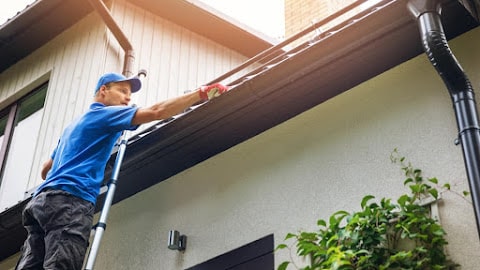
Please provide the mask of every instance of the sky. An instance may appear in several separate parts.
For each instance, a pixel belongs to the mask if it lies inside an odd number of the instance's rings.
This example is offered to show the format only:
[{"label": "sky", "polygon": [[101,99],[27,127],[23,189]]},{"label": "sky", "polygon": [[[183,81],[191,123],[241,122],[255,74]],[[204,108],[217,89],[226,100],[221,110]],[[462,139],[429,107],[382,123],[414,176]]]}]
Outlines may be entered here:
[{"label": "sky", "polygon": [[276,38],[284,37],[284,0],[198,0],[234,18],[250,27],[270,36]]},{"label": "sky", "polygon": [[22,10],[28,5],[34,2],[34,0],[0,0],[0,25],[4,23],[10,18],[14,16],[18,13],[17,12]]},{"label": "sky", "polygon": [[[281,38],[284,34],[284,0],[198,0],[227,15],[252,28],[269,36],[276,38]],[[0,25],[4,23],[28,5],[34,2],[34,0],[0,0]]]}]

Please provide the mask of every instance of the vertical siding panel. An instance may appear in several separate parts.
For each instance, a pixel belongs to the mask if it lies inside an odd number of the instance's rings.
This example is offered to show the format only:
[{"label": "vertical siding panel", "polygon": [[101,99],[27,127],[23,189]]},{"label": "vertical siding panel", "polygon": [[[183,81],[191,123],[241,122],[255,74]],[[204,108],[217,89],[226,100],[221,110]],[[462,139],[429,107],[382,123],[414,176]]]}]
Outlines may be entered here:
[{"label": "vertical siding panel", "polygon": [[105,28],[105,32],[104,47],[106,48],[105,53],[105,62],[101,64],[103,64],[104,68],[104,72],[117,72],[121,73],[123,65],[123,52],[120,46],[115,38],[108,28]]},{"label": "vertical siding panel", "polygon": [[[96,85],[98,79],[101,74],[105,71],[106,53],[107,48],[105,47],[103,42],[98,42],[103,40],[105,36],[105,29],[106,27],[102,24],[97,24],[97,26],[91,37],[90,43],[92,44],[92,59],[90,64],[90,68],[87,71],[88,77],[88,86],[93,92]],[[86,104],[90,103],[91,99],[86,100]],[[89,96],[92,97],[93,95]]]},{"label": "vertical siding panel", "polygon": [[162,44],[164,39],[163,32],[163,20],[159,18],[155,18],[154,22],[153,31],[153,37],[151,47],[151,60],[148,66],[143,67],[147,68],[149,73],[146,78],[148,95],[152,97],[150,102],[154,102],[160,99],[160,93],[162,86],[163,77],[165,76],[161,68],[161,64],[164,60],[162,57]]},{"label": "vertical siding panel", "polygon": [[[34,158],[27,189],[33,189],[42,182],[39,176],[42,163],[49,157],[63,130],[74,118],[84,112],[92,100],[94,87],[101,73],[113,71],[122,72],[124,53],[118,42],[96,13],[92,12],[72,27],[0,74],[0,109],[5,107],[20,95],[25,93],[42,83],[40,79],[50,80],[37,144],[33,152]],[[183,94],[184,90],[193,89],[214,79],[244,61],[245,57],[213,42],[208,39],[138,7],[124,0],[116,0],[112,2],[111,14],[132,43],[135,51],[134,73],[144,67],[149,73],[144,82],[144,90],[136,95],[134,101],[141,106],[146,106],[158,101]]]},{"label": "vertical siding panel", "polygon": [[168,34],[169,22],[160,18],[160,34],[161,38],[160,42],[155,49],[159,52],[159,61],[152,64],[158,66],[159,73],[158,78],[158,86],[156,96],[156,100],[160,100],[166,98],[166,94],[165,94],[168,89],[169,68],[170,54],[170,48],[169,43],[171,38]]},{"label": "vertical siding panel", "polygon": [[189,71],[190,59],[190,53],[189,46],[191,42],[190,32],[182,28],[180,32],[181,36],[179,50],[179,76],[177,84],[177,96],[181,95],[191,87],[188,84]]},{"label": "vertical siding panel", "polygon": [[22,61],[24,65],[24,69],[21,70],[21,72],[19,71],[17,76],[13,78],[15,78],[14,84],[14,88],[10,89],[9,90],[8,94],[10,95],[14,94],[14,90],[21,87],[24,84],[22,83],[24,80],[24,75],[23,70],[28,70],[28,63],[24,58]]},{"label": "vertical siding panel", "polygon": [[171,75],[171,56],[172,46],[173,40],[172,42],[173,36],[170,30],[172,26],[171,22],[165,21],[164,28],[162,34],[163,38],[162,43],[160,48],[161,54],[161,61],[159,62],[161,74],[161,78],[160,85],[159,89],[160,93],[159,99],[164,99],[168,97],[168,93],[170,85]]},{"label": "vertical siding panel", "polygon": [[216,55],[215,48],[217,46],[210,46],[212,45],[210,41],[211,40],[207,40],[209,46],[206,47],[206,54],[204,55],[205,59],[205,66],[203,66],[199,67],[203,69],[207,72],[206,73],[204,78],[202,78],[202,82],[207,82],[211,80],[209,79],[213,79],[215,72],[214,73],[215,65],[215,59]]},{"label": "vertical siding panel", "polygon": [[[81,51],[80,40],[74,36],[70,36],[71,40],[70,45],[66,47],[64,58],[65,65],[60,72],[63,81],[63,85],[61,89],[57,90],[64,93],[59,95],[63,97],[63,112],[62,126],[66,126],[70,122],[73,117],[73,112],[75,108],[76,104],[76,98],[78,90],[78,82],[75,78],[75,74],[77,69],[78,60],[78,56]],[[78,25],[74,27],[72,32],[76,32]]]},{"label": "vertical siding panel", "polygon": [[198,39],[199,38],[194,35],[190,34],[192,38],[191,39],[188,45],[189,54],[188,65],[188,88],[189,90],[193,90],[198,87],[200,86],[201,82],[200,83],[198,79],[198,75],[199,65],[198,67],[199,56]]},{"label": "vertical siding panel", "polygon": [[154,57],[153,44],[155,35],[154,32],[155,19],[153,15],[147,11],[143,13],[144,16],[142,36],[140,41],[139,48],[139,69],[147,69],[148,75],[143,81],[142,91],[136,95],[139,96],[133,100],[139,105],[137,106],[143,106],[148,105],[148,96],[152,96],[152,101],[155,101],[156,95],[150,92],[156,92],[155,88],[150,89],[148,84],[150,76],[159,76],[159,73],[152,70],[148,67],[152,67],[152,60]]},{"label": "vertical siding panel", "polygon": [[198,70],[197,75],[197,82],[199,82],[199,84],[204,84],[207,82],[206,77],[207,77],[206,72],[207,74],[206,65],[207,67],[206,58],[208,58],[204,55],[206,55],[207,46],[205,38],[200,38],[197,47],[199,52],[198,56],[198,60],[197,69]]},{"label": "vertical siding panel", "polygon": [[27,60],[26,58],[26,68],[27,69],[23,70],[21,77],[19,79],[19,83],[20,85],[24,85],[27,82],[31,81],[30,79],[32,75],[32,70],[34,66],[33,64],[35,60],[35,57],[32,57]]},{"label": "vertical siding panel", "polygon": [[180,74],[180,50],[179,52],[181,38],[180,27],[176,25],[172,24],[173,28],[171,32],[170,53],[170,61],[168,61],[170,67],[170,71],[168,75],[169,79],[169,83],[168,87],[167,98],[169,98],[177,96],[178,90],[178,83]]},{"label": "vertical siding panel", "polygon": [[75,102],[72,97],[72,92],[73,74],[75,70],[76,59],[72,56],[74,56],[73,52],[78,45],[77,41],[74,42],[68,42],[65,48],[64,53],[62,59],[61,67],[58,71],[58,78],[60,82],[59,86],[56,90],[58,96],[61,101],[56,104],[60,113],[56,116],[59,118],[61,124],[59,126],[59,134],[67,124],[72,117],[72,109],[75,105]]},{"label": "vertical siding panel", "polygon": [[77,92],[77,104],[73,111],[73,115],[79,115],[86,110],[86,104],[90,102],[93,96],[94,92],[94,85],[90,82],[89,78],[90,78],[89,74],[93,69],[95,72],[99,72],[94,68],[97,66],[96,63],[99,59],[96,58],[96,52],[95,39],[99,37],[98,32],[99,34],[98,27],[91,29],[88,25],[84,25],[80,33],[85,33],[85,38],[81,47],[85,47],[82,51],[79,56],[79,61],[77,73],[77,78],[79,81]]},{"label": "vertical siding panel", "polygon": [[[10,96],[14,94],[14,90],[17,89],[17,85],[18,77],[14,75],[21,73],[20,72],[20,68],[19,65],[15,65],[11,70],[8,70],[11,72],[6,72],[5,78],[1,78],[5,80],[5,88],[2,89],[1,95],[0,97],[2,101],[6,99]],[[3,107],[6,105],[2,106]]]},{"label": "vertical siding panel", "polygon": [[[150,15],[144,10],[132,5],[131,3],[127,3],[127,10],[132,13],[133,21],[132,39],[131,41],[135,51],[135,60],[133,73],[136,75],[139,69],[148,67],[150,63],[151,47],[152,34],[153,32],[151,27],[153,20],[152,16]],[[132,102],[138,106],[146,103],[147,99],[147,93],[145,93],[145,88],[136,94],[132,98]]]}]

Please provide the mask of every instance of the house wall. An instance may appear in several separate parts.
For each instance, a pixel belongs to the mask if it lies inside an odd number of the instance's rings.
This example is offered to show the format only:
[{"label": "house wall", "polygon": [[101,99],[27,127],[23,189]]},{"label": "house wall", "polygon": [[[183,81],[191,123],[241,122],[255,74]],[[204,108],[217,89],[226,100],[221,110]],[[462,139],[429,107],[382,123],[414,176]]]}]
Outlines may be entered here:
[{"label": "house wall", "polygon": [[[394,198],[409,192],[403,185],[404,177],[398,165],[391,163],[389,157],[395,147],[415,166],[422,169],[425,176],[438,178],[441,183],[450,182],[454,191],[444,193],[440,205],[440,219],[448,234],[448,252],[453,260],[461,264],[463,269],[476,269],[480,263],[478,234],[470,200],[455,194],[468,189],[461,148],[453,144],[458,132],[450,98],[441,80],[424,55],[420,55],[290,120],[203,162],[113,206],[110,212],[108,225],[96,263],[97,269],[185,269],[272,233],[275,238],[275,245],[282,243],[286,233],[301,230],[315,230],[317,219],[325,219],[338,210],[358,211],[363,196],[369,194],[380,198],[387,197]],[[478,28],[451,41],[451,47],[477,90],[479,89],[480,53],[480,30]],[[187,249],[183,252],[167,250],[167,234],[172,228],[188,236]],[[275,254],[277,265],[291,257],[285,249]]]},{"label": "house wall", "polygon": [[[85,111],[92,100],[95,86],[99,76],[106,72],[122,72],[123,62],[123,52],[118,43],[96,13],[92,13],[72,27],[0,74],[0,110],[49,79],[49,84],[43,118],[36,147],[24,155],[34,155],[29,180],[16,189],[16,196],[1,196],[7,192],[12,192],[12,182],[17,186],[16,179],[5,179],[0,188],[0,211],[15,204],[26,197],[25,191],[32,190],[41,183],[40,174],[41,164],[48,158],[64,128],[75,117]],[[203,37],[122,0],[117,0],[112,3],[111,11],[115,19],[130,40],[135,51],[135,63],[134,70],[147,69],[148,75],[144,82],[144,90],[132,96],[132,102],[140,106],[150,105],[154,102],[183,94],[185,90],[193,89],[212,80],[242,63],[247,58],[231,50]],[[145,125],[138,132],[149,126]],[[8,186],[9,190],[2,188]]]}]

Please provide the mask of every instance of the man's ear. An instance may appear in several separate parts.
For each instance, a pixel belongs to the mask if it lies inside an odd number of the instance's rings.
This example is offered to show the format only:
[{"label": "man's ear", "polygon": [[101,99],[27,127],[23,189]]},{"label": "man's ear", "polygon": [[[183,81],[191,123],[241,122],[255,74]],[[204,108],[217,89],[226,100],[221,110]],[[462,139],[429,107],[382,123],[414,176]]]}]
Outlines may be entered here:
[{"label": "man's ear", "polygon": [[104,91],[108,89],[109,88],[105,85],[103,85],[99,88],[98,92],[101,93],[105,92]]},{"label": "man's ear", "polygon": [[95,93],[94,98],[99,98],[105,95],[104,91],[108,88],[104,85],[102,85]]}]

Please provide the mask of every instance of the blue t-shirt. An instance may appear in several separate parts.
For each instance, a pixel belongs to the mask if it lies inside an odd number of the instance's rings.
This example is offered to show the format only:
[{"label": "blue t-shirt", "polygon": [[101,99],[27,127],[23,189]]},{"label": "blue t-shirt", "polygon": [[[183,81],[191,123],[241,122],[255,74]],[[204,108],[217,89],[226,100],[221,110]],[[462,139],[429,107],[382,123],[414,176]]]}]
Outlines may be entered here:
[{"label": "blue t-shirt", "polygon": [[51,168],[47,175],[46,180],[39,187],[34,195],[38,194],[42,190],[46,188],[59,189],[91,202],[95,204],[104,176],[105,167],[116,142],[124,130],[134,130],[139,126],[132,126],[131,123],[136,111],[138,108],[126,106],[106,106],[101,103],[93,103],[88,111],[82,116],[69,125],[64,131],[52,155],[53,163]]}]

